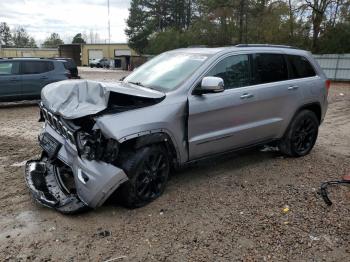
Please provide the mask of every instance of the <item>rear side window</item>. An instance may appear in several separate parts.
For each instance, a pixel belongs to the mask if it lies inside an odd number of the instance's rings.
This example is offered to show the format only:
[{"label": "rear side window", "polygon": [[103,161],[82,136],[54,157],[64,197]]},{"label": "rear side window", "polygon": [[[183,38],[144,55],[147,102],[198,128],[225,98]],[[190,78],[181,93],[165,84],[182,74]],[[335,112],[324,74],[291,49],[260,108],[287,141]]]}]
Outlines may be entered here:
[{"label": "rear side window", "polygon": [[283,55],[281,54],[272,54],[262,53],[253,55],[254,67],[254,78],[256,84],[261,84],[281,81],[288,80],[288,74],[287,65]]},{"label": "rear side window", "polygon": [[39,74],[51,71],[55,68],[54,67],[53,62],[45,61],[22,61],[21,64],[21,73],[24,74]]},{"label": "rear side window", "polygon": [[63,62],[65,69],[69,70],[71,68],[68,62],[66,61],[64,62]]},{"label": "rear side window", "polygon": [[287,55],[287,59],[289,63],[290,71],[290,79],[304,78],[309,77],[315,76],[316,74],[314,69],[310,63],[305,57],[294,55]]},{"label": "rear side window", "polygon": [[224,82],[225,89],[229,89],[241,87],[250,85],[250,71],[249,60],[248,55],[237,55],[228,57],[219,62],[206,76],[213,76],[223,78]]},{"label": "rear side window", "polygon": [[0,75],[8,75],[17,74],[18,72],[18,62],[14,62],[10,61],[12,62],[0,62]]},{"label": "rear side window", "polygon": [[75,63],[73,62],[75,61],[69,60],[62,60],[65,68],[69,70],[70,69],[72,69],[76,67]]}]

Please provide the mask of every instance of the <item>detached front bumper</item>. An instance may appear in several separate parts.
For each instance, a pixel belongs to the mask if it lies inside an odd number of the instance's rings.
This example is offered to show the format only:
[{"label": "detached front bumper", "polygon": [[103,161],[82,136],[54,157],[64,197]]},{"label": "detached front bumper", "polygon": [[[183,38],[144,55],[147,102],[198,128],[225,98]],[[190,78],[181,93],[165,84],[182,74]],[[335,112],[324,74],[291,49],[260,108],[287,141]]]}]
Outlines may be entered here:
[{"label": "detached front bumper", "polygon": [[48,207],[54,208],[63,213],[70,214],[75,213],[82,212],[88,209],[87,205],[80,200],[76,194],[71,194],[64,192],[62,188],[59,184],[57,178],[55,174],[54,166],[48,162],[42,160],[34,161],[28,161],[25,168],[25,178],[28,186],[35,200],[44,205]]},{"label": "detached front bumper", "polygon": [[[123,170],[113,165],[98,161],[89,161],[80,157],[74,145],[55,131],[55,130],[47,124],[42,132],[49,134],[62,145],[55,156],[49,160],[45,158],[38,160],[29,161],[26,165],[25,176],[27,184],[35,199],[40,203],[44,205],[55,209],[63,213],[72,213],[79,212],[88,208],[96,208],[102,205],[113,192],[123,183],[129,179]],[[57,161],[70,169],[73,177],[75,189],[73,194],[66,191],[64,185],[62,185],[62,181],[55,171]]]}]

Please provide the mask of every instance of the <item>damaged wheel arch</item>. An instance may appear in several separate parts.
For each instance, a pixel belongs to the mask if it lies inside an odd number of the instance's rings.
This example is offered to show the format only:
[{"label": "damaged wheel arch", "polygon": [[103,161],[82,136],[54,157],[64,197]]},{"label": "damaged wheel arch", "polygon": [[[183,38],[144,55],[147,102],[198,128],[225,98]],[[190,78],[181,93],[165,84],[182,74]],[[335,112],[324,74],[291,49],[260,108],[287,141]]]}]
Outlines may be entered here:
[{"label": "damaged wheel arch", "polygon": [[169,134],[163,130],[158,130],[156,131],[148,131],[137,134],[121,139],[120,148],[120,153],[127,152],[131,150],[139,150],[140,148],[157,144],[163,144],[167,151],[171,160],[173,167],[176,168],[180,165],[180,158],[176,143],[175,143],[170,134]]}]

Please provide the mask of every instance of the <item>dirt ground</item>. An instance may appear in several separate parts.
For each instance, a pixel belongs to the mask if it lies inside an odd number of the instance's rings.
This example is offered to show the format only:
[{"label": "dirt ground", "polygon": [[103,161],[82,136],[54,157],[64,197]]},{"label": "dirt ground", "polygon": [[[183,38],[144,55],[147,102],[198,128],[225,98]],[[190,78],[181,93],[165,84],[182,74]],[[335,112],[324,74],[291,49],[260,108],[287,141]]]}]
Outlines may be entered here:
[{"label": "dirt ground", "polygon": [[[346,187],[331,190],[332,199],[335,204],[328,208],[316,193],[322,181],[337,179],[350,172],[350,84],[334,84],[331,89],[329,110],[326,119],[321,128],[318,141],[311,154],[303,158],[294,159],[281,157],[277,152],[250,151],[218,158],[191,166],[173,175],[163,196],[154,202],[143,208],[131,210],[109,203],[98,209],[79,216],[65,216],[34,203],[24,183],[23,166],[25,161],[41,153],[36,139],[42,124],[37,122],[38,110],[34,103],[5,104],[0,106],[0,261],[279,261],[283,260],[298,261],[350,261],[350,192]],[[120,79],[126,72],[84,69],[80,71],[83,78],[107,80]]]}]

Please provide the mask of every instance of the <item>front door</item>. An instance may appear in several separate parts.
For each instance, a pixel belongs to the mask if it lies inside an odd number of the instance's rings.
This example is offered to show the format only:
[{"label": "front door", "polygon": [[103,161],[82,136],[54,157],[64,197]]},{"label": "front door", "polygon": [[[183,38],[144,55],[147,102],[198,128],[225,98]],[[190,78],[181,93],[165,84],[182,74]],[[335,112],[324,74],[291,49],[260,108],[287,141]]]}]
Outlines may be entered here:
[{"label": "front door", "polygon": [[200,95],[190,95],[189,100],[189,113],[188,126],[189,150],[190,160],[215,153],[228,150],[240,144],[247,142],[242,140],[243,129],[252,122],[251,105],[255,103],[256,98],[249,88],[251,81],[251,68],[249,60],[249,55],[235,55],[224,58],[212,68],[205,76],[215,76],[224,79],[225,91],[221,93]]},{"label": "front door", "polygon": [[0,61],[0,100],[3,101],[16,99],[21,97],[21,77],[22,76],[18,75],[19,69],[19,62],[17,61],[13,61],[9,60],[7,61]]}]

